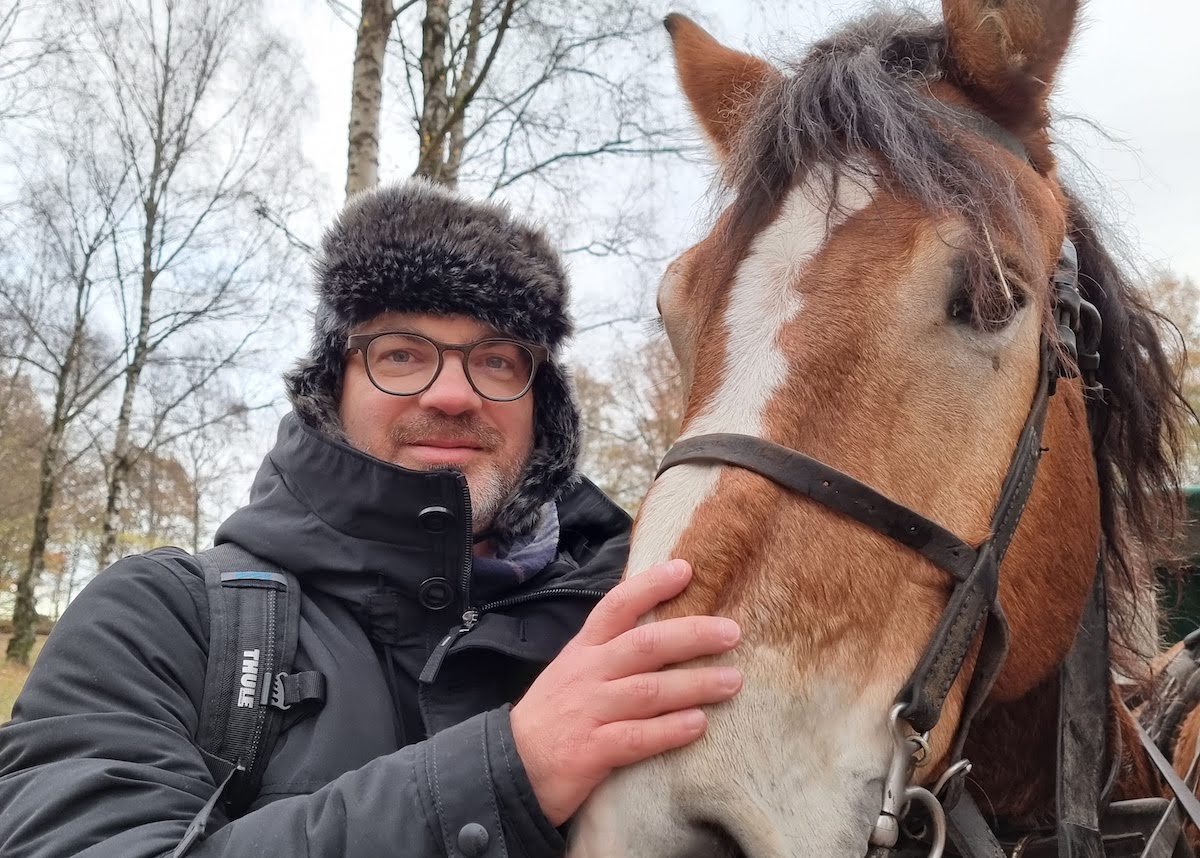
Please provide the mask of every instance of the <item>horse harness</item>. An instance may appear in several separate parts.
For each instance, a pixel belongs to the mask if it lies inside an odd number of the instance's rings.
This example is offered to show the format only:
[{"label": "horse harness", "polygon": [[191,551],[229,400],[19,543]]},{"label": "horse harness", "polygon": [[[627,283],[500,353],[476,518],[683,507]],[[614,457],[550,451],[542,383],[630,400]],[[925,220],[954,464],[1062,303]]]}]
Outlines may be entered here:
[{"label": "horse harness", "polygon": [[[955,580],[951,595],[926,650],[889,711],[895,750],[883,791],[881,811],[869,841],[868,858],[942,857],[947,835],[962,858],[1004,858],[1008,854],[963,785],[971,764],[962,756],[966,737],[1005,661],[1009,644],[1009,629],[998,599],[999,571],[1029,497],[1042,453],[1041,439],[1049,402],[1059,378],[1080,375],[1089,398],[1089,421],[1094,435],[1102,430],[1103,414],[1097,377],[1101,323],[1099,312],[1079,292],[1077,250],[1067,237],[1051,280],[1058,342],[1042,331],[1038,385],[993,512],[989,537],[977,549],[944,528],[837,469],[797,451],[753,436],[723,432],[679,439],[663,459],[658,474],[681,464],[727,465],[753,472],[846,516],[919,553]],[[1056,830],[1037,848],[1031,833],[1013,843],[1012,857],[1052,855],[1045,847],[1057,844],[1057,858],[1102,858],[1121,837],[1101,833],[1100,814],[1106,808],[1124,818],[1124,827],[1152,831],[1133,840],[1135,851],[1113,851],[1109,855],[1171,856],[1182,829],[1180,808],[1200,827],[1200,803],[1143,730],[1142,740],[1163,777],[1176,791],[1176,800],[1150,799],[1108,805],[1120,755],[1107,753],[1109,671],[1107,617],[1102,554],[1077,636],[1060,672],[1059,737]],[[913,773],[929,753],[928,733],[939,720],[944,701],[974,646],[981,625],[983,636],[944,773],[932,790],[913,783]],[[1009,132],[974,111],[946,106],[948,116],[969,131],[984,135],[1028,161],[1024,148]],[[905,816],[913,805],[924,808],[925,818],[914,826]]]}]

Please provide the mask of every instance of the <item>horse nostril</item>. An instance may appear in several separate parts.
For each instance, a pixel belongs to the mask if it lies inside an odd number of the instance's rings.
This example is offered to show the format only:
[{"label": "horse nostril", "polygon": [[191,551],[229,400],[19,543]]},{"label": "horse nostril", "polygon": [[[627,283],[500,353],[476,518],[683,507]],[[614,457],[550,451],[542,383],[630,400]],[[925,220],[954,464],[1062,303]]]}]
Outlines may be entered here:
[{"label": "horse nostril", "polygon": [[679,858],[750,858],[737,839],[720,821],[706,820],[694,824],[695,836],[687,851],[680,854]]}]

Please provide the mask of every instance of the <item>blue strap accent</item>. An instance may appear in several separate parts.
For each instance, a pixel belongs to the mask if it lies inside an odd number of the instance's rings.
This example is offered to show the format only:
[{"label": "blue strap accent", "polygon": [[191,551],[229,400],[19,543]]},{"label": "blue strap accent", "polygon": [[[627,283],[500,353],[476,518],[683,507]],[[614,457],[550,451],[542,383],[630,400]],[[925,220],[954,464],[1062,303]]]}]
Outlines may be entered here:
[{"label": "blue strap accent", "polygon": [[225,572],[221,573],[221,579],[222,583],[234,581],[268,581],[277,583],[287,586],[287,578],[282,574],[274,572],[258,571],[240,571],[238,572]]}]

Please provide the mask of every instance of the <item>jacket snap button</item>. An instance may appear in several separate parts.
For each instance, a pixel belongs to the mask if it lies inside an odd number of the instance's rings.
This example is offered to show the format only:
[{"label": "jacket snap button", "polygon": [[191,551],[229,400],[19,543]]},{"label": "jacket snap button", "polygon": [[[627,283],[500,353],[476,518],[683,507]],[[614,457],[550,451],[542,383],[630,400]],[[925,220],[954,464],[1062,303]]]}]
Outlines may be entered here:
[{"label": "jacket snap button", "polygon": [[448,606],[453,600],[453,591],[447,578],[435,577],[427,579],[421,583],[418,593],[418,599],[421,605],[432,610],[441,610]]},{"label": "jacket snap button", "polygon": [[469,858],[476,858],[486,851],[490,839],[490,835],[485,827],[477,823],[468,823],[462,827],[458,835],[458,846],[463,855]]},{"label": "jacket snap button", "polygon": [[423,529],[431,533],[443,533],[454,518],[447,508],[440,506],[432,506],[421,510],[418,516],[418,522]]}]

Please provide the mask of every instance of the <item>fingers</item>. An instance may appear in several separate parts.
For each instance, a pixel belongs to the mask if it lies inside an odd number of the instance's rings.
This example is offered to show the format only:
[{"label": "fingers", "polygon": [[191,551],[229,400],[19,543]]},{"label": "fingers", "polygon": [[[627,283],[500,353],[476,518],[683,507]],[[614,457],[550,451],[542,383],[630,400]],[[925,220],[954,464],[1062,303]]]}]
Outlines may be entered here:
[{"label": "fingers", "polygon": [[687,616],[649,623],[627,631],[605,646],[604,668],[608,677],[614,679],[654,671],[667,666],[726,652],[735,647],[740,638],[740,629],[734,621],[723,617],[701,616]]},{"label": "fingers", "polygon": [[742,686],[742,673],[735,667],[707,667],[669,670],[626,677],[606,684],[595,714],[604,722],[616,722],[652,718],[668,713],[723,702],[736,694]]},{"label": "fingers", "polygon": [[680,617],[638,625],[640,618],[681,593],[692,578],[689,564],[679,560],[651,568],[619,584],[598,604],[577,636],[545,669],[510,713],[514,740],[539,803],[550,821],[569,819],[592,790],[615,768],[629,765],[697,740],[707,729],[707,718],[698,707],[725,702],[740,690],[743,678],[736,668],[708,665],[660,671],[664,667],[724,653],[737,645],[741,635],[736,623],[726,618],[706,616]]},{"label": "fingers", "polygon": [[707,727],[707,719],[702,711],[693,709],[665,714],[651,719],[618,722],[603,725],[592,733],[593,746],[607,768],[617,768],[639,762],[655,755],[687,745],[702,736]]},{"label": "fingers", "polygon": [[601,600],[591,614],[576,639],[579,644],[590,645],[603,644],[635,626],[639,619],[658,605],[681,593],[691,578],[691,566],[684,561],[674,560],[651,568],[620,583]]}]

